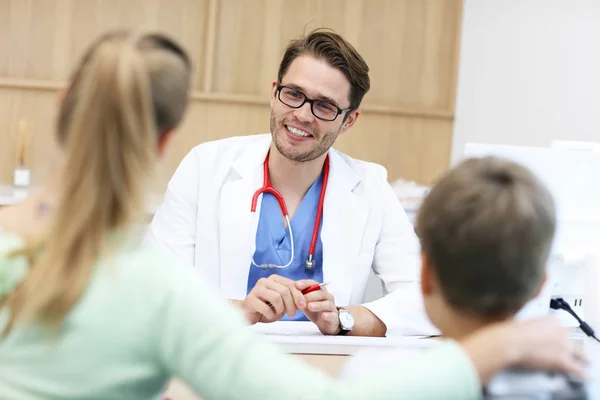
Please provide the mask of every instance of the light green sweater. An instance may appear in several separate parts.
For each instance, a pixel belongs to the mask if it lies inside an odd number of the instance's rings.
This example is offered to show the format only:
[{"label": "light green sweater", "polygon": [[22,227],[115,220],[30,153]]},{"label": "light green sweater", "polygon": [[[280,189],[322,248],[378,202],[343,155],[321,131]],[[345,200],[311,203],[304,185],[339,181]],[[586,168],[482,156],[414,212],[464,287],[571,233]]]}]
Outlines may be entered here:
[{"label": "light green sweater", "polygon": [[[136,244],[125,246],[109,259],[99,262],[87,291],[70,313],[58,337],[51,337],[38,326],[20,326],[0,343],[0,399],[103,399],[131,400],[159,398],[161,390],[171,377],[179,377],[205,399],[287,399],[459,399],[463,400],[480,398],[480,387],[476,372],[468,358],[458,345],[449,341],[416,360],[406,364],[400,359],[394,368],[383,371],[373,379],[351,382],[334,381],[291,356],[283,354],[245,326],[242,316],[203,281],[193,269],[179,264],[173,257],[154,249]],[[23,244],[19,238],[0,230],[0,296],[11,290],[27,268],[24,259],[7,258],[7,253]],[[4,309],[0,315],[0,330],[6,325],[8,310]]]}]

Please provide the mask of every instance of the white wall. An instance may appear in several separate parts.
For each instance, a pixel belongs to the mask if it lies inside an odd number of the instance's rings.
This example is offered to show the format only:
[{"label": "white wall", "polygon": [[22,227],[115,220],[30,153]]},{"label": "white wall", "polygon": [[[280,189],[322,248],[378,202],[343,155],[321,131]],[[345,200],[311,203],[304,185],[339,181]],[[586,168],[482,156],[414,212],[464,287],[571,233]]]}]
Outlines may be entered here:
[{"label": "white wall", "polygon": [[460,157],[467,142],[546,146],[554,139],[600,141],[600,0],[465,0],[464,8],[455,123],[451,158],[454,163]]}]

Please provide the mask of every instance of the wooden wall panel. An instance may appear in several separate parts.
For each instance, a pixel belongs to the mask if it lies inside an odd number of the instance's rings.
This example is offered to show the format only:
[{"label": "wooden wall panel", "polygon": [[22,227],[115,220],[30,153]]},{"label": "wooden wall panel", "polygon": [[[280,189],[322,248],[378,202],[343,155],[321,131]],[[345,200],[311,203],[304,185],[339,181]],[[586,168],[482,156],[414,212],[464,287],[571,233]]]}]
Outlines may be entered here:
[{"label": "wooden wall panel", "polygon": [[[449,0],[400,1],[392,0],[375,0],[381,4],[380,9],[371,6],[365,6],[360,25],[357,46],[367,60],[371,60],[372,80],[372,91],[369,95],[369,101],[374,103],[430,109],[453,110],[455,90],[452,86],[453,76],[457,73],[455,56],[460,43],[456,33],[460,26],[461,10],[460,2]],[[377,62],[385,58],[386,62]]]},{"label": "wooden wall panel", "polygon": [[343,35],[352,28],[352,24],[360,17],[356,15],[362,6],[362,1],[328,0],[317,0],[297,1],[275,0],[246,1],[241,0],[222,0],[220,4],[217,40],[221,45],[215,55],[216,71],[214,85],[215,91],[225,93],[238,93],[268,96],[271,88],[271,82],[276,79],[278,67],[283,51],[290,40],[298,37],[313,28],[325,26],[335,30]]},{"label": "wooden wall panel", "polygon": [[38,91],[13,89],[9,90],[1,89],[0,94],[0,128],[2,126],[0,152],[0,184],[11,183],[13,170],[17,162],[17,147],[19,123],[20,119],[26,119],[31,132],[30,145],[27,149],[26,158],[26,163],[32,170],[32,179],[35,184],[42,182],[51,168],[59,158],[59,150],[55,144],[54,125],[58,96],[55,91]]},{"label": "wooden wall panel", "polygon": [[322,0],[296,1],[274,0],[251,1],[241,0],[225,0],[220,3],[217,40],[221,44],[215,56],[216,70],[214,88],[217,92],[251,94],[267,96],[277,73],[278,65],[284,49],[290,39],[298,37],[302,32],[323,26],[334,29],[348,39],[364,57],[371,69],[372,88],[365,98],[365,103],[391,106],[452,111],[454,94],[453,82],[456,71],[456,55],[459,44],[457,33],[460,25],[461,3],[455,0]]},{"label": "wooden wall panel", "polygon": [[200,83],[203,74],[205,38],[209,0],[0,0],[0,49],[5,49],[0,56],[0,77],[8,78],[65,81],[84,51],[99,35],[109,30],[127,28],[153,29],[167,32],[182,43],[189,51],[195,66],[195,80]]},{"label": "wooden wall panel", "polygon": [[400,178],[411,179],[424,183],[431,183],[449,164],[453,123],[450,120],[400,116],[396,115],[372,114],[364,113],[353,128],[337,139],[336,148],[358,158],[375,162],[385,166],[388,171],[388,179],[392,181]]},{"label": "wooden wall panel", "polygon": [[102,32],[116,28],[148,28],[164,31],[181,41],[193,58],[195,73],[193,99],[185,120],[164,159],[155,189],[162,192],[170,176],[185,154],[194,146],[205,141],[232,136],[267,132],[269,128],[268,94],[287,41],[315,27],[326,26],[338,31],[359,49],[371,67],[372,90],[365,99],[362,114],[354,128],[339,138],[336,147],[357,158],[378,162],[388,168],[390,181],[401,177],[427,183],[448,166],[452,133],[458,48],[462,2],[458,0],[95,0],[0,0],[0,183],[11,183],[16,156],[16,137],[19,120],[24,119],[30,122],[33,142],[28,155],[34,182],[41,182],[60,155],[54,144],[53,130],[58,88],[62,86],[83,50]]}]

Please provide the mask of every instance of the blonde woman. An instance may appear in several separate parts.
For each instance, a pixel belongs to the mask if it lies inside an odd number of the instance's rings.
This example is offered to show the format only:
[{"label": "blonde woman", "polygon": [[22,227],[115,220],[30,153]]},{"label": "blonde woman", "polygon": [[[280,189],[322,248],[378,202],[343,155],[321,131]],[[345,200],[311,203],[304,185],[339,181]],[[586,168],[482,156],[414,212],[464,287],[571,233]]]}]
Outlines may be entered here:
[{"label": "blonde woman", "polygon": [[481,387],[495,372],[511,364],[579,371],[564,332],[552,321],[496,325],[458,342],[447,342],[409,365],[399,360],[397,367],[382,372],[371,380],[349,383],[335,382],[291,357],[282,354],[244,327],[243,317],[216,294],[190,268],[180,265],[174,258],[139,243],[131,232],[142,214],[146,185],[155,165],[155,158],[163,151],[186,110],[190,77],[190,61],[180,45],[159,34],[118,33],[107,34],[94,43],[77,67],[60,106],[56,136],[65,152],[62,168],[28,203],[0,211],[0,399],[146,399],[158,397],[167,380],[176,375],[207,399],[356,399],[397,398],[466,399],[479,398]]}]

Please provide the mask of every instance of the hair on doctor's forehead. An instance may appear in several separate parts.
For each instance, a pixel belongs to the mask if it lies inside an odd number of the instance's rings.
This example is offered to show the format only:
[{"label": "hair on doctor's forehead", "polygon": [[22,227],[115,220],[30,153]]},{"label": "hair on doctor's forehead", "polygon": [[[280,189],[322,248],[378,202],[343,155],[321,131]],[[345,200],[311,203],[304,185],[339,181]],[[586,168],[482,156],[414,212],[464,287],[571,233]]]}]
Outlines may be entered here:
[{"label": "hair on doctor's forehead", "polygon": [[323,28],[319,28],[312,31],[306,36],[291,41],[287,47],[279,67],[278,76],[278,83],[281,83],[290,66],[295,59],[304,55],[308,55],[320,60],[324,60],[332,67],[342,72],[350,83],[350,91],[349,100],[351,109],[357,109],[360,105],[365,94],[369,91],[370,87],[369,68],[366,62],[353,46],[341,36],[330,29]]},{"label": "hair on doctor's forehead", "polygon": [[509,316],[515,313],[529,300],[533,297],[543,281],[546,266],[556,227],[556,214],[554,200],[545,185],[529,170],[511,161],[490,157],[466,160],[442,176],[423,201],[417,216],[416,229],[422,248],[448,302],[458,310],[469,311],[485,317]]}]

